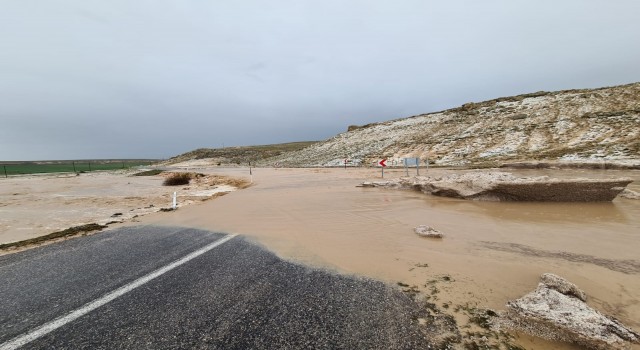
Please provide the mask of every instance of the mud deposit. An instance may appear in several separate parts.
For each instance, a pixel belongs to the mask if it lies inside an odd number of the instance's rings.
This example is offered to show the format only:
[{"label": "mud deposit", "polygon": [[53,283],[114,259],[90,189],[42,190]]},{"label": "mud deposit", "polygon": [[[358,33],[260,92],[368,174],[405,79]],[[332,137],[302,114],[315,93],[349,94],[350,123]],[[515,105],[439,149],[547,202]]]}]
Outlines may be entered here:
[{"label": "mud deposit", "polygon": [[[282,257],[343,272],[368,276],[386,281],[414,296],[430,310],[448,315],[457,323],[463,339],[483,339],[483,320],[490,321],[491,313],[483,310],[504,310],[506,302],[521,297],[536,287],[540,275],[548,272],[560,275],[577,284],[588,294],[590,306],[619,320],[636,331],[640,330],[640,242],[640,201],[620,197],[608,203],[562,203],[480,202],[432,196],[413,191],[356,188],[363,181],[380,180],[380,169],[253,169],[253,186],[213,200],[187,206],[175,212],[151,214],[137,218],[135,224],[167,224],[244,234],[261,243]],[[531,176],[610,178],[628,177],[635,180],[628,188],[640,192],[640,171],[557,170],[508,170],[516,175]],[[23,227],[46,225],[38,216],[39,210],[23,211],[19,201],[6,202],[13,192],[25,193],[26,183],[1,193],[4,216],[29,216]],[[579,349],[574,346],[516,334],[512,342],[528,349]],[[187,170],[249,178],[249,170],[243,168],[223,169],[214,167]],[[108,199],[109,188],[127,186],[143,191],[144,184],[127,184],[128,179],[115,185],[105,180],[96,183],[95,191],[100,192]],[[444,238],[436,240],[417,236],[413,229],[420,225],[427,225],[445,233]],[[385,170],[385,179],[405,177],[405,170]],[[460,173],[453,170],[430,170],[427,175]],[[111,215],[115,207],[92,206]],[[170,202],[167,193],[157,195],[166,205]],[[136,207],[153,203],[145,199],[137,202]],[[61,215],[71,215],[64,208],[60,208]]]}]

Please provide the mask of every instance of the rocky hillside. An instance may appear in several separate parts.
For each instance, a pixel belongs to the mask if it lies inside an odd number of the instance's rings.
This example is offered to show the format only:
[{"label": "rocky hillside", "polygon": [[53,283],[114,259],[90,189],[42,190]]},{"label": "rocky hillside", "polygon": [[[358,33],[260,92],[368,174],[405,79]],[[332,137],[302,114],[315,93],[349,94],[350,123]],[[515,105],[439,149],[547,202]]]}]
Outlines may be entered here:
[{"label": "rocky hillside", "polygon": [[207,159],[211,163],[223,165],[245,165],[249,162],[254,162],[257,160],[275,157],[285,153],[302,149],[316,143],[318,141],[306,141],[302,142],[296,142],[280,144],[267,145],[245,146],[230,147],[213,149],[209,148],[201,148],[173,157],[164,162],[164,164],[173,164],[192,160]]},{"label": "rocky hillside", "polygon": [[382,158],[388,158],[388,164],[400,164],[401,158],[416,157],[441,165],[497,164],[505,162],[537,160],[541,161],[574,160],[578,161],[640,159],[640,82],[628,85],[586,90],[571,90],[555,92],[540,92],[510,97],[499,98],[478,103],[470,103],[448,110],[362,126],[350,126],[348,131],[323,142],[317,143],[301,150],[285,153],[263,161],[265,165],[279,163],[285,166],[339,166],[348,158],[365,165]]}]

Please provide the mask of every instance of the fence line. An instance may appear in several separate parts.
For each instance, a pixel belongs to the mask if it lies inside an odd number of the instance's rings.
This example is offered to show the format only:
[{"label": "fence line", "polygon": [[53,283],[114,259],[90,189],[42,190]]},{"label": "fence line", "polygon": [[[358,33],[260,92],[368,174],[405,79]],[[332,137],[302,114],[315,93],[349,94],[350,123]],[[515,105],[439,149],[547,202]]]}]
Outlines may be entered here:
[{"label": "fence line", "polygon": [[131,162],[123,161],[111,162],[89,161],[73,161],[62,163],[23,163],[1,164],[5,179],[10,175],[46,174],[44,173],[83,173],[96,171],[115,170],[127,169],[140,166],[153,164],[153,162]]}]

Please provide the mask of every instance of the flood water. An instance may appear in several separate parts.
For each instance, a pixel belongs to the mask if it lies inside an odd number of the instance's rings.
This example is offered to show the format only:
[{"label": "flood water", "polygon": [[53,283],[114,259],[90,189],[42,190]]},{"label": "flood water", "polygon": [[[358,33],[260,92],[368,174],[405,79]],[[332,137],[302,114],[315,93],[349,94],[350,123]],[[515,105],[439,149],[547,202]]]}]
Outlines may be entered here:
[{"label": "flood water", "polygon": [[[355,187],[362,181],[380,179],[380,169],[253,169],[254,185],[248,189],[167,215],[156,215],[143,219],[144,222],[183,225],[243,234],[275,251],[282,257],[342,272],[368,276],[393,283],[402,282],[426,290],[429,282],[447,275],[450,281],[439,283],[438,304],[470,305],[504,311],[506,302],[522,296],[535,288],[542,273],[555,273],[576,284],[588,294],[590,305],[640,331],[640,200],[619,198],[607,203],[559,203],[481,202],[431,196],[413,191]],[[509,171],[518,176],[532,176],[608,178],[629,177],[636,181],[629,187],[640,191],[640,171],[541,170]],[[429,225],[445,233],[444,240],[419,238],[412,229],[419,225]],[[574,349],[563,344],[547,343],[524,336],[518,341],[527,348]],[[202,170],[236,176],[249,176],[247,168]],[[385,179],[405,176],[404,170],[386,170]],[[456,170],[431,170],[428,175],[452,173]]]}]

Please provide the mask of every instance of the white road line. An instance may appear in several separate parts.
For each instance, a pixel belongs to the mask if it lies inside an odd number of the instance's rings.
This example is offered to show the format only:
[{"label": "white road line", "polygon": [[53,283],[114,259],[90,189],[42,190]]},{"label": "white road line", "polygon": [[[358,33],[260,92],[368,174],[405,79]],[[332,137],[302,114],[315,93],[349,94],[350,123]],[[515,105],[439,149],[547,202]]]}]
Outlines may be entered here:
[{"label": "white road line", "polygon": [[26,333],[0,345],[0,350],[11,350],[16,349],[63,326],[129,292],[139,287],[169,271],[203,254],[214,248],[223,244],[235,237],[237,235],[229,235],[198,250],[189,254],[178,260],[136,280],[101,297],[65,315],[43,325],[28,333]]}]

